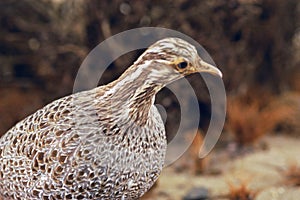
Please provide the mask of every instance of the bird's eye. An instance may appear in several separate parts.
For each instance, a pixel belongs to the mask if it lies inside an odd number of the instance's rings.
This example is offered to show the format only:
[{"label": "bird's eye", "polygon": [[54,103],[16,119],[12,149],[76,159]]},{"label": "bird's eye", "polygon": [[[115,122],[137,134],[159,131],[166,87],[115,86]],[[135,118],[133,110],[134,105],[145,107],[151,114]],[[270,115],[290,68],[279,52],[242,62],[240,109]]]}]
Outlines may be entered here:
[{"label": "bird's eye", "polygon": [[184,61],[179,63],[178,62],[177,66],[179,69],[183,69],[187,67],[188,65],[188,63]]}]

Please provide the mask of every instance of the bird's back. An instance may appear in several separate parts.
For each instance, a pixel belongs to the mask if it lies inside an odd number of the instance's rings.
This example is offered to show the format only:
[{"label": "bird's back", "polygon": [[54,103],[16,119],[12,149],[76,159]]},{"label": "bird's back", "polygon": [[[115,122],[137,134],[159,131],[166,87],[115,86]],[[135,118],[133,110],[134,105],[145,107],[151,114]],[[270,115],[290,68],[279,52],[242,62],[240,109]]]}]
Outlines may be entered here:
[{"label": "bird's back", "polygon": [[108,102],[100,97],[106,92],[100,88],[75,94],[56,100],[20,122],[6,133],[0,140],[0,192],[3,197],[14,199],[106,199],[136,198],[142,195],[156,180],[162,168],[165,154],[166,144],[164,127],[157,110],[153,105],[151,109],[151,114],[146,125],[142,127],[118,117],[104,102]]}]

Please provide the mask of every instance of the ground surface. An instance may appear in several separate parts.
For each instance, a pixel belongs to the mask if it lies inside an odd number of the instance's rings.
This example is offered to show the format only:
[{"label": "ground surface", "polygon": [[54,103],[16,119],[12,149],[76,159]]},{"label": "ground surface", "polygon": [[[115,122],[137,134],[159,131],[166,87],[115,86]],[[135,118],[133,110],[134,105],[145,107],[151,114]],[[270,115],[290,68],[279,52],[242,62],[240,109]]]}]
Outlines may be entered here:
[{"label": "ground surface", "polygon": [[210,154],[210,165],[208,171],[220,172],[219,174],[195,175],[191,174],[188,169],[180,173],[175,173],[174,165],[165,169],[162,174],[156,187],[148,194],[141,199],[146,200],[154,199],[165,200],[181,200],[187,195],[192,188],[199,187],[207,188],[210,192],[210,196],[214,199],[222,199],[219,197],[228,195],[230,188],[229,184],[237,186],[244,183],[255,195],[255,200],[299,200],[300,194],[300,187],[293,186],[291,182],[287,180],[286,172],[290,166],[296,165],[300,163],[300,140],[294,137],[274,136],[270,136],[264,139],[267,147],[265,150],[260,149],[234,158],[224,155],[227,153],[215,151]]}]

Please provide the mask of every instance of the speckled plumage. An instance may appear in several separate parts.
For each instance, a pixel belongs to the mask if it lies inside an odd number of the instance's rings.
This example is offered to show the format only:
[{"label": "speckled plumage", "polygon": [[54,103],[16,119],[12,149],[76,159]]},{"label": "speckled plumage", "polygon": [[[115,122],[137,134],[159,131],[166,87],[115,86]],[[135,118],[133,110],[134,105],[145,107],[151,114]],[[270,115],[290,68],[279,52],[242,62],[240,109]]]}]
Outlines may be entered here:
[{"label": "speckled plumage", "polygon": [[[144,194],[153,184],[162,170],[167,145],[164,126],[159,114],[153,103],[156,93],[167,84],[189,74],[199,71],[209,71],[213,73],[221,73],[211,66],[197,64],[202,62],[194,47],[181,39],[173,38],[168,38],[159,41],[153,45],[130,67],[124,73],[120,78],[110,84],[62,98],[51,103],[21,121],[8,131],[0,140],[0,196],[7,199],[136,199]],[[188,62],[188,69],[177,69],[178,62]]]}]

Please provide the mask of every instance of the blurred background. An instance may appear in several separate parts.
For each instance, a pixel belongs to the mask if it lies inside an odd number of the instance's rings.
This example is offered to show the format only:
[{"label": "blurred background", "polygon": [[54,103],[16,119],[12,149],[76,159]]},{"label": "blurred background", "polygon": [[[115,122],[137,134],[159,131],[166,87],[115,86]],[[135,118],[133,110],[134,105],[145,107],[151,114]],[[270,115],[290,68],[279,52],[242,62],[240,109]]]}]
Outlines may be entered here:
[{"label": "blurred background", "polygon": [[[227,117],[224,131],[216,149],[205,160],[198,160],[197,155],[210,118],[210,98],[201,76],[194,75],[188,78],[197,93],[201,114],[201,120],[199,124],[199,132],[188,152],[177,162],[166,170],[154,188],[144,199],[200,199],[201,195],[205,197],[232,199],[298,199],[300,182],[299,154],[300,150],[300,38],[300,0],[203,0],[199,1],[179,0],[168,1],[146,0],[142,1],[76,0],[7,0],[0,3],[0,136],[17,122],[53,100],[72,93],[74,80],[81,63],[88,53],[101,42],[110,36],[129,29],[148,26],[169,28],[182,32],[199,42],[209,53],[223,73],[227,96]],[[180,112],[176,98],[171,92],[166,89],[158,94],[157,101],[166,108],[168,116],[166,125],[169,139],[173,137],[172,133],[176,132]],[[126,54],[111,64],[100,81],[99,85],[107,83],[115,79],[140,55],[141,51]],[[263,160],[268,162],[258,166],[253,164]],[[276,198],[272,196],[275,190]],[[282,153],[283,148],[288,151]]]}]

